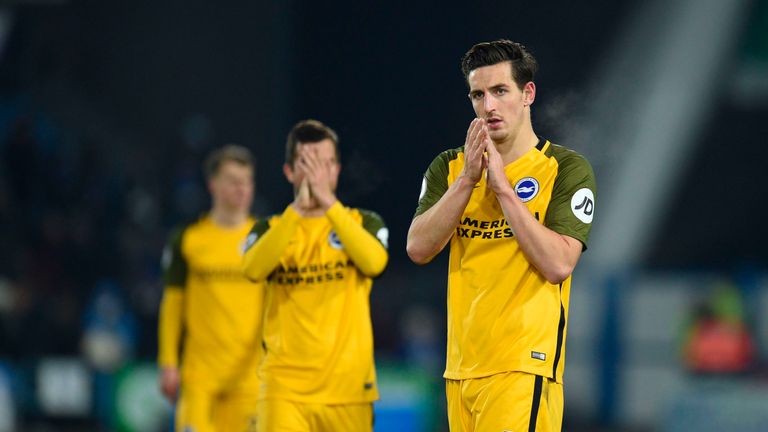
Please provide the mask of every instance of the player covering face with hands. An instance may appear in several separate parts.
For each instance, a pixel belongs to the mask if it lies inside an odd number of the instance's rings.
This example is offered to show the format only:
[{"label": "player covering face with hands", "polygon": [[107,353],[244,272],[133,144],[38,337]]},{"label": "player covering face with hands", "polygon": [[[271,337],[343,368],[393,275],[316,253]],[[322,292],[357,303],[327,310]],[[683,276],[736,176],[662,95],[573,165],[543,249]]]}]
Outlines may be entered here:
[{"label": "player covering face with hands", "polygon": [[263,326],[265,356],[258,373],[262,383],[258,410],[258,431],[370,431],[372,427],[372,402],[378,398],[374,363],[369,297],[373,279],[383,271],[387,263],[387,230],[381,218],[371,211],[343,206],[335,196],[340,168],[337,136],[333,130],[316,120],[306,120],[295,125],[288,136],[283,170],[287,180],[293,185],[293,199],[283,212],[256,224],[251,231],[243,261],[244,274],[251,280],[264,281],[266,294]]},{"label": "player covering face with hands", "polygon": [[294,186],[295,198],[293,204],[294,208],[302,215],[312,216],[321,214],[333,205],[337,200],[335,193],[337,187],[340,170],[340,165],[337,159],[334,144],[328,139],[312,144],[301,144],[297,146],[297,159],[293,166],[288,164],[284,165],[284,174]]}]

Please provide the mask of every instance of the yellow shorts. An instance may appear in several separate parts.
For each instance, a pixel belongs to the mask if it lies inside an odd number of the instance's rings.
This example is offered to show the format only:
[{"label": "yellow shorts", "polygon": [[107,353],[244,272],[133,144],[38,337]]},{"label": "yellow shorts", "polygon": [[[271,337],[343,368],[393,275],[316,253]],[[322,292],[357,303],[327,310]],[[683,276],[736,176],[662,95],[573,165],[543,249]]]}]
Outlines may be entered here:
[{"label": "yellow shorts", "polygon": [[258,432],[307,432],[311,431],[344,432],[364,432],[373,430],[373,403],[344,404],[332,405],[303,403],[277,399],[259,400],[258,409]]},{"label": "yellow shorts", "polygon": [[563,403],[563,386],[550,379],[522,372],[506,372],[482,378],[461,380],[446,380],[447,409],[450,430],[454,432],[515,431],[560,432],[562,427]]},{"label": "yellow shorts", "polygon": [[241,374],[242,380],[235,384],[227,385],[208,379],[202,379],[198,373],[194,378],[189,376],[183,377],[179,397],[176,408],[175,430],[181,432],[255,432],[259,389],[259,381],[255,373]]}]

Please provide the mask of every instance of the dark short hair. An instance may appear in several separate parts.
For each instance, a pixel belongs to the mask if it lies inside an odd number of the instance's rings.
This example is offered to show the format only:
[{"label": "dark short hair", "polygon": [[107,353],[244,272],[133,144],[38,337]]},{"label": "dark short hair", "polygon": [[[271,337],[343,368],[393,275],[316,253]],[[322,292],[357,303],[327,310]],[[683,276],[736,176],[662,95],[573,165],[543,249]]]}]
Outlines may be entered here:
[{"label": "dark short hair", "polygon": [[231,161],[253,169],[255,164],[252,153],[245,147],[238,145],[228,144],[211,152],[207,157],[203,165],[203,169],[206,179],[210,179],[218,174],[222,164],[225,162]]},{"label": "dark short hair", "polygon": [[286,143],[286,148],[285,163],[292,165],[296,157],[298,144],[314,143],[329,139],[333,142],[337,161],[340,161],[339,142],[338,136],[334,130],[317,120],[311,119],[307,119],[299,122],[293,126],[288,135]]},{"label": "dark short hair", "polygon": [[501,39],[495,41],[478,43],[471,48],[461,59],[461,69],[467,82],[468,76],[470,72],[480,67],[489,66],[508,61],[511,63],[512,72],[512,76],[517,85],[521,89],[529,82],[533,80],[538,68],[538,64],[535,58],[522,44],[505,39]]}]

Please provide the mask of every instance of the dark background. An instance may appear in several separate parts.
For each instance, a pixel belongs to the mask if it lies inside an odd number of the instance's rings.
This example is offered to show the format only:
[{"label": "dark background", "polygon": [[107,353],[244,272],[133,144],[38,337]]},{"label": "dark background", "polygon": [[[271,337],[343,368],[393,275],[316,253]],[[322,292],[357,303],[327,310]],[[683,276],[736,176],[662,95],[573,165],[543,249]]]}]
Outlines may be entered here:
[{"label": "dark background", "polygon": [[[288,2],[277,4],[242,2],[224,6],[202,1],[123,4],[84,1],[15,7],[16,19],[3,55],[0,85],[7,108],[3,175],[11,223],[6,225],[3,271],[17,278],[25,266],[56,266],[63,275],[58,282],[85,295],[100,278],[116,279],[123,286],[145,282],[156,285],[157,264],[166,232],[174,225],[194,218],[208,207],[199,168],[203,156],[213,147],[232,142],[250,147],[258,158],[256,213],[281,212],[292,193],[282,174],[285,135],[295,121],[316,117],[337,130],[341,139],[343,169],[339,195],[345,204],[379,211],[390,227],[391,266],[375,296],[386,305],[387,314],[398,315],[399,303],[412,297],[439,305],[444,297],[444,284],[434,281],[423,287],[408,285],[409,293],[399,280],[429,274],[444,279],[444,262],[420,271],[405,256],[405,235],[413,213],[424,170],[440,150],[461,145],[472,115],[458,59],[475,42],[505,37],[525,42],[540,60],[537,104],[545,106],[562,94],[582,90],[611,36],[624,19],[631,2],[608,2],[586,9],[571,2],[480,4],[475,6],[417,3],[402,8],[387,4]],[[558,119],[534,115],[536,130],[555,142],[569,142],[558,128]],[[46,248],[59,248],[65,262],[29,262],[21,257]],[[397,349],[385,325],[377,341],[386,348]],[[154,348],[148,339],[141,352],[148,356]]]},{"label": "dark background", "polygon": [[[405,240],[425,168],[442,149],[460,146],[473,115],[458,60],[474,43],[506,37],[527,44],[540,63],[533,117],[536,133],[569,147],[573,119],[581,119],[607,53],[640,3],[636,1],[411,2],[219,2],[192,0],[157,2],[50,1],[8,3],[0,11],[11,17],[0,53],[0,290],[7,300],[0,316],[0,357],[19,362],[49,355],[80,355],[84,317],[96,293],[112,286],[134,316],[134,358],[155,359],[157,309],[162,291],[159,258],[169,229],[197,217],[209,204],[199,167],[206,152],[229,142],[248,146],[257,157],[257,199],[253,210],[261,216],[283,211],[292,193],[282,174],[285,134],[300,119],[317,118],[337,130],[341,139],[342,175],[338,195],[346,205],[371,209],[381,214],[390,227],[390,267],[375,284],[372,307],[377,353],[394,359],[407,355],[403,317],[416,306],[428,309],[436,319],[440,344],[444,343],[445,255],[423,269],[411,264],[405,253]],[[714,88],[716,106],[697,134],[695,149],[656,231],[647,233],[652,242],[639,269],[764,268],[768,257],[763,199],[767,183],[761,167],[766,156],[766,104],[740,106],[726,92],[732,69],[724,68],[723,88]],[[729,62],[735,64],[765,39],[764,32],[754,35],[747,26]],[[765,2],[752,1],[750,16],[766,16]],[[590,157],[590,149],[574,148]]]}]

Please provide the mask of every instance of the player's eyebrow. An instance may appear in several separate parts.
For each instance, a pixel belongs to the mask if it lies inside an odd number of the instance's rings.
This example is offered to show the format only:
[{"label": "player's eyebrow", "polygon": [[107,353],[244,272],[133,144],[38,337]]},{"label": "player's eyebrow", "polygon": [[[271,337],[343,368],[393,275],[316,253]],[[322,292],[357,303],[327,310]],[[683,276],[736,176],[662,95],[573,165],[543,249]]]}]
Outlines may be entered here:
[{"label": "player's eyebrow", "polygon": [[[489,87],[489,90],[495,90],[504,88],[508,88],[510,86],[506,83],[499,83]],[[480,92],[481,94],[484,90],[477,88],[473,89],[470,89],[469,92],[470,95],[473,94]]]}]

